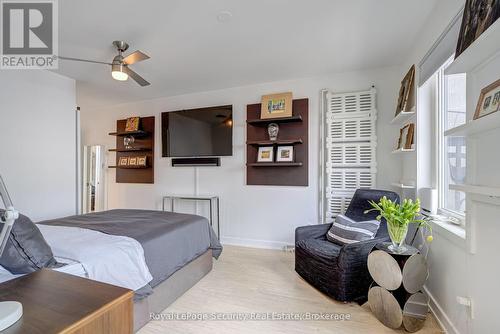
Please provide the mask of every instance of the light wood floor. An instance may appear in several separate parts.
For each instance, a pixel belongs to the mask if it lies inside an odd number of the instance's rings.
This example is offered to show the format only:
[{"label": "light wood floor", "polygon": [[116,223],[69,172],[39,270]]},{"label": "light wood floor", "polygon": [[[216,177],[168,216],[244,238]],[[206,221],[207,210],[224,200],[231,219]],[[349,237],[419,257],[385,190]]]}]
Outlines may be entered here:
[{"label": "light wood floor", "polygon": [[[213,271],[166,309],[163,313],[179,313],[190,312],[211,313],[215,312],[230,313],[238,312],[247,313],[257,312],[334,313],[351,314],[351,320],[347,321],[189,321],[154,320],[140,330],[139,334],[178,333],[200,333],[204,334],[217,333],[325,333],[403,333],[403,331],[394,331],[382,325],[371,313],[367,304],[360,306],[355,303],[344,304],[330,299],[310,286],[294,270],[294,254],[278,251],[226,246],[219,260],[215,262]],[[434,318],[430,315],[423,330],[418,333],[442,333]]]}]

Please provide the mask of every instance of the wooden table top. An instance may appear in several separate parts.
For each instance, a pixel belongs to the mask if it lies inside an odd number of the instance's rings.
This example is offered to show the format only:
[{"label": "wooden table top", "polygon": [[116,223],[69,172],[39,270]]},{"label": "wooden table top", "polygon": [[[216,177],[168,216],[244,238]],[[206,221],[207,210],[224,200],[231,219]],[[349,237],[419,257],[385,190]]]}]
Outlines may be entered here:
[{"label": "wooden table top", "polygon": [[34,334],[65,333],[89,321],[101,314],[111,307],[133,296],[133,291],[123,288],[47,269],[41,270],[0,284],[0,301],[17,301],[22,303],[23,309],[23,317],[16,323],[1,333],[29,333]]}]

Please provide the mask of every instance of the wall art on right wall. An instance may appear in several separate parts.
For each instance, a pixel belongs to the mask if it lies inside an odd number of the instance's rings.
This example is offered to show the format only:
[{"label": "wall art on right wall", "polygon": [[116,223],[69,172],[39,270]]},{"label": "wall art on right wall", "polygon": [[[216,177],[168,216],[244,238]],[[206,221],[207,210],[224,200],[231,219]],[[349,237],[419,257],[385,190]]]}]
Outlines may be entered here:
[{"label": "wall art on right wall", "polygon": [[477,119],[490,114],[496,112],[500,110],[500,79],[482,89],[481,92],[473,119]]}]

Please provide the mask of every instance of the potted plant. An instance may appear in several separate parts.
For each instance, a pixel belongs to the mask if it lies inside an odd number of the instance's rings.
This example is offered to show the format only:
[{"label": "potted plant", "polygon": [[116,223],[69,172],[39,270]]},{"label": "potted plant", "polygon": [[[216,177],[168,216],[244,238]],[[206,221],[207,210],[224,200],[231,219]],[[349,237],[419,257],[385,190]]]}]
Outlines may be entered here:
[{"label": "potted plant", "polygon": [[[431,231],[431,227],[428,222],[428,218],[419,219],[420,207],[420,202],[418,199],[414,202],[410,199],[404,199],[402,204],[391,201],[384,196],[378,204],[371,200],[370,203],[373,207],[373,209],[368,210],[364,213],[374,210],[379,211],[380,215],[375,219],[380,220],[385,217],[390,238],[392,243],[388,248],[395,253],[403,253],[407,249],[404,244],[408,230],[409,224],[418,224],[418,227],[424,227]],[[428,235],[427,241],[432,241],[432,235]]]}]

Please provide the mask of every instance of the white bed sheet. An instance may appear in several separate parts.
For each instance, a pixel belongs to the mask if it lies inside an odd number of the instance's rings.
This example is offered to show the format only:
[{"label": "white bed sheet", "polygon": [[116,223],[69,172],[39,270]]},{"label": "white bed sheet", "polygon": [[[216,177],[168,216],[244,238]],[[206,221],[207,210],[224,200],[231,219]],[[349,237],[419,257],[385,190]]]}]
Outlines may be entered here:
[{"label": "white bed sheet", "polygon": [[[88,277],[86,272],[82,264],[68,259],[63,258],[55,257],[58,262],[66,264],[62,267],[53,269],[53,270],[86,278]],[[16,275],[12,274],[6,269],[0,265],[0,283],[22,276],[24,274]]]},{"label": "white bed sheet", "polygon": [[109,235],[96,231],[74,227],[66,227],[37,224],[45,239],[52,249],[54,256],[74,261],[80,263],[85,270],[88,278],[110,284],[130,289],[135,291],[145,286],[153,279],[145,262],[144,251],[139,242],[129,237]]}]

